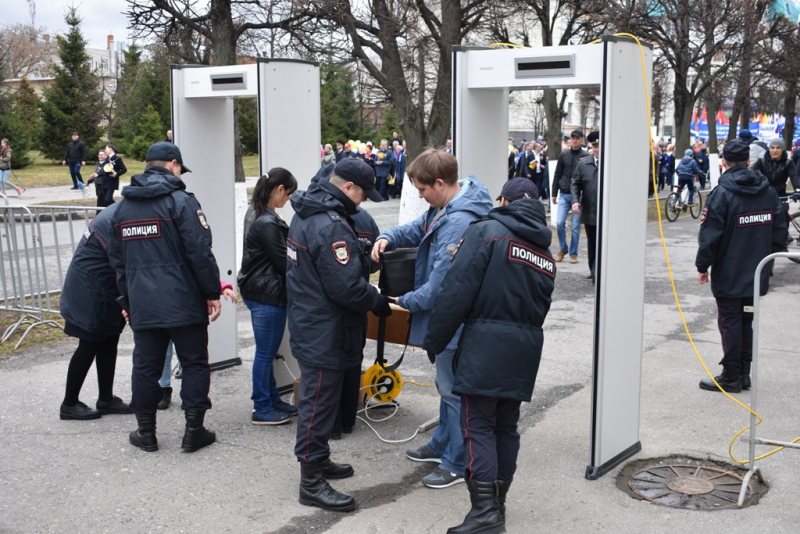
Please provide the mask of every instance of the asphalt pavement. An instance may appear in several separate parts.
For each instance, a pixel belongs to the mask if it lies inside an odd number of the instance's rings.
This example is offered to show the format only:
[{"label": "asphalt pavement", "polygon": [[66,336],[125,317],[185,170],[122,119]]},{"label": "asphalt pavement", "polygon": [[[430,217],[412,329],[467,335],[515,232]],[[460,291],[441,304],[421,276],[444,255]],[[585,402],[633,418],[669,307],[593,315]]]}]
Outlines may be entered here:
[{"label": "asphalt pavement", "polygon": [[[430,430],[405,443],[384,442],[361,420],[345,439],[332,442],[333,460],[353,463],[357,475],[331,484],[357,497],[358,510],[344,515],[303,506],[297,502],[299,468],[292,451],[297,426],[257,427],[250,424],[251,374],[254,344],[248,311],[238,308],[241,366],[213,372],[207,426],[217,432],[218,443],[191,455],[179,452],[184,423],[178,400],[158,417],[159,452],[145,453],[128,444],[127,433],[136,426],[133,415],[118,415],[85,422],[59,420],[58,414],[69,359],[77,344],[74,340],[30,349],[0,362],[0,533],[74,532],[89,533],[191,532],[282,533],[442,533],[460,523],[470,506],[464,484],[441,490],[426,489],[419,481],[433,465],[407,461],[405,448],[426,443]],[[595,482],[583,478],[590,461],[593,287],[587,279],[586,244],[582,239],[578,264],[559,263],[553,303],[545,325],[545,345],[533,402],[523,405],[520,426],[522,444],[517,473],[507,499],[507,528],[509,532],[795,532],[800,521],[800,450],[787,450],[760,461],[769,490],[753,507],[707,512],[674,509],[642,502],[620,490],[628,481],[617,479],[624,464]],[[702,391],[697,386],[704,373],[693,352],[674,301],[657,223],[648,226],[642,369],[640,437],[642,449],[631,461],[729,463],[728,444],[735,433],[750,423],[747,412],[718,393]],[[791,321],[800,290],[800,266],[785,260],[777,262],[769,293],[761,302],[759,411],[764,418],[758,435],[787,442],[800,435],[800,395],[795,326]],[[694,258],[699,221],[683,215],[674,223],[664,222],[664,234],[683,312],[696,346],[712,371],[718,371],[721,347],[711,289],[695,282]],[[413,384],[433,384],[434,371],[423,351],[409,348],[400,370],[405,382],[396,414],[383,421],[369,422],[383,439],[399,441],[414,435],[418,426],[438,414],[436,389]],[[129,400],[132,336],[126,329],[120,341],[115,393]],[[399,201],[366,206],[384,228],[396,219]],[[98,391],[94,371],[89,372],[80,400],[93,405]],[[390,345],[386,355],[391,362],[399,358],[403,347]],[[375,344],[367,342],[365,367],[375,358]],[[737,442],[732,449],[738,458],[747,457],[747,446]],[[371,410],[368,417],[378,420],[390,416],[389,410]],[[747,404],[751,396],[747,392],[733,395]]]}]

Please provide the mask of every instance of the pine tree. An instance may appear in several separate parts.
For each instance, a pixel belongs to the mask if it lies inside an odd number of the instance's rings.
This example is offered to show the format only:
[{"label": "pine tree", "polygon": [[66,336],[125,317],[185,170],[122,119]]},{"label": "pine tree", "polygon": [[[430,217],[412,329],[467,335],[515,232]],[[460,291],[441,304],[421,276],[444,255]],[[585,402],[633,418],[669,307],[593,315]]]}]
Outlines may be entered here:
[{"label": "pine tree", "polygon": [[352,139],[356,134],[358,127],[358,114],[353,89],[352,74],[345,66],[322,63],[321,68],[321,136],[322,142],[334,144],[338,140]]},{"label": "pine tree", "polygon": [[144,160],[148,149],[150,145],[163,139],[164,131],[159,114],[152,104],[148,104],[145,112],[141,114],[138,126],[138,133],[131,141],[127,143],[127,150],[126,154],[140,160]]},{"label": "pine tree", "polygon": [[29,151],[35,148],[38,141],[40,131],[39,100],[26,78],[23,78],[18,89],[13,97],[13,103],[7,116],[7,133],[0,136],[8,138],[13,150],[13,168],[23,168],[33,163]]},{"label": "pine tree", "polygon": [[70,28],[66,37],[58,36],[59,57],[62,64],[54,66],[54,84],[43,91],[44,101],[41,105],[43,125],[40,144],[43,155],[52,160],[61,160],[66,146],[73,131],[77,131],[90,151],[100,139],[100,122],[102,115],[102,98],[97,80],[90,67],[88,55],[85,50],[86,42],[80,30],[81,20],[78,16],[76,8],[71,7],[64,18]]}]

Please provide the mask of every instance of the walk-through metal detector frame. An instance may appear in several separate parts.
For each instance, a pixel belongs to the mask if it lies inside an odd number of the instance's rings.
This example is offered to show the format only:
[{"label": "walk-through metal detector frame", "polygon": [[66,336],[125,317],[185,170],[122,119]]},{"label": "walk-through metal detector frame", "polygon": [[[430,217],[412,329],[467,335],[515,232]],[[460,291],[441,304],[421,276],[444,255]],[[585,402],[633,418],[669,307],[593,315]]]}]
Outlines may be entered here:
[{"label": "walk-through metal detector frame", "polygon": [[[597,479],[640,450],[639,428],[647,214],[647,186],[650,134],[640,51],[635,41],[607,35],[599,44],[517,49],[481,49],[458,46],[453,48],[453,104],[452,108],[453,148],[462,176],[474,175],[488,187],[495,199],[507,178],[508,94],[512,90],[601,86],[600,157],[594,322],[591,462],[585,472],[586,479]],[[649,93],[652,70],[652,48],[644,45],[647,87]],[[573,347],[546,347],[544,362]]]},{"label": "walk-through metal detector frame", "polygon": [[[320,80],[318,63],[300,60],[258,58],[255,64],[211,67],[188,65],[173,65],[171,71],[172,118],[173,138],[192,173],[183,177],[189,191],[197,196],[213,232],[213,251],[219,266],[221,278],[236,287],[236,232],[233,119],[234,115],[233,99],[256,97],[258,101],[259,149],[260,175],[277,166],[288,168],[297,179],[299,189],[306,189],[319,166],[320,120]],[[210,325],[208,333],[209,362],[214,370],[239,364],[236,306],[223,300],[221,317]],[[300,373],[289,347],[288,330],[278,351],[296,375]],[[289,387],[293,380],[287,369],[277,364],[273,370],[279,387]],[[288,220],[293,215],[288,203],[281,215]]]}]

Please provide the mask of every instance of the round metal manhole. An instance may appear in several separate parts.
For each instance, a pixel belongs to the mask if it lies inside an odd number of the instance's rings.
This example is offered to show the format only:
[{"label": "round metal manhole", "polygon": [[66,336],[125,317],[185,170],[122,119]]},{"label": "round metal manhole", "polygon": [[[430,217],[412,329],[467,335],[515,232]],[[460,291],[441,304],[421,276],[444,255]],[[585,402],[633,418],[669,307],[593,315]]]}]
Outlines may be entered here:
[{"label": "round metal manhole", "polygon": [[[706,510],[714,510],[730,508],[736,508],[738,497],[743,481],[742,477],[730,471],[701,465],[659,465],[640,470],[628,478],[628,486],[634,494],[647,501],[660,505],[678,508]],[[746,499],[752,496],[753,488],[748,484]]]}]

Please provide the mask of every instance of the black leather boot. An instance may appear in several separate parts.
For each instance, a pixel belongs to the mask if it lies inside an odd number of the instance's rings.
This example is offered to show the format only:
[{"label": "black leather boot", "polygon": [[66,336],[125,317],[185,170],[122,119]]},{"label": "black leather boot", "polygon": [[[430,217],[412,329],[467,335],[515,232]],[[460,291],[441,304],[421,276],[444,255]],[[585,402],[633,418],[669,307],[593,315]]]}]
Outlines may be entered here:
[{"label": "black leather boot", "polygon": [[318,461],[309,463],[301,461],[301,479],[299,491],[299,503],[308,506],[315,506],[330,511],[347,512],[352,510],[357,506],[354,498],[336,491],[328,483],[325,478],[322,462]]},{"label": "black leather boot", "polygon": [[506,508],[505,506],[506,496],[512,483],[513,479],[509,480],[497,480],[498,491],[497,498],[498,508],[503,521],[505,521],[505,516]]},{"label": "black leather boot", "polygon": [[158,445],[156,435],[156,413],[151,414],[136,414],[138,426],[137,430],[132,431],[129,436],[129,442],[133,445],[147,452],[153,452],[158,450]]},{"label": "black leather boot", "polygon": [[350,464],[338,464],[333,462],[328,458],[323,461],[319,462],[323,469],[323,473],[326,479],[341,479],[348,478],[354,475],[354,470]]},{"label": "black leather boot", "polygon": [[742,371],[741,375],[742,381],[742,389],[747,390],[751,389],[751,380],[750,376],[751,364],[753,362],[746,362],[742,361]]},{"label": "black leather boot", "polygon": [[162,398],[159,402],[158,407],[159,410],[165,410],[170,406],[171,402],[171,396],[173,391],[173,387],[166,387],[161,389],[163,394]]},{"label": "black leather boot", "polygon": [[490,534],[506,533],[503,519],[500,512],[497,499],[498,493],[498,484],[494,482],[484,482],[473,480],[467,482],[472,507],[461,525],[448,529],[446,534],[471,534],[475,533]]},{"label": "black leather boot", "polygon": [[204,410],[185,409],[186,428],[182,443],[182,452],[194,452],[215,442],[216,438],[215,432],[207,430],[203,425],[205,412]]},{"label": "black leather boot", "polygon": [[[729,366],[723,366],[723,373],[714,378],[720,386],[728,393],[738,393],[742,391],[742,379],[739,370]],[[709,378],[705,378],[699,383],[700,388],[709,391],[719,391],[716,385]]]}]

